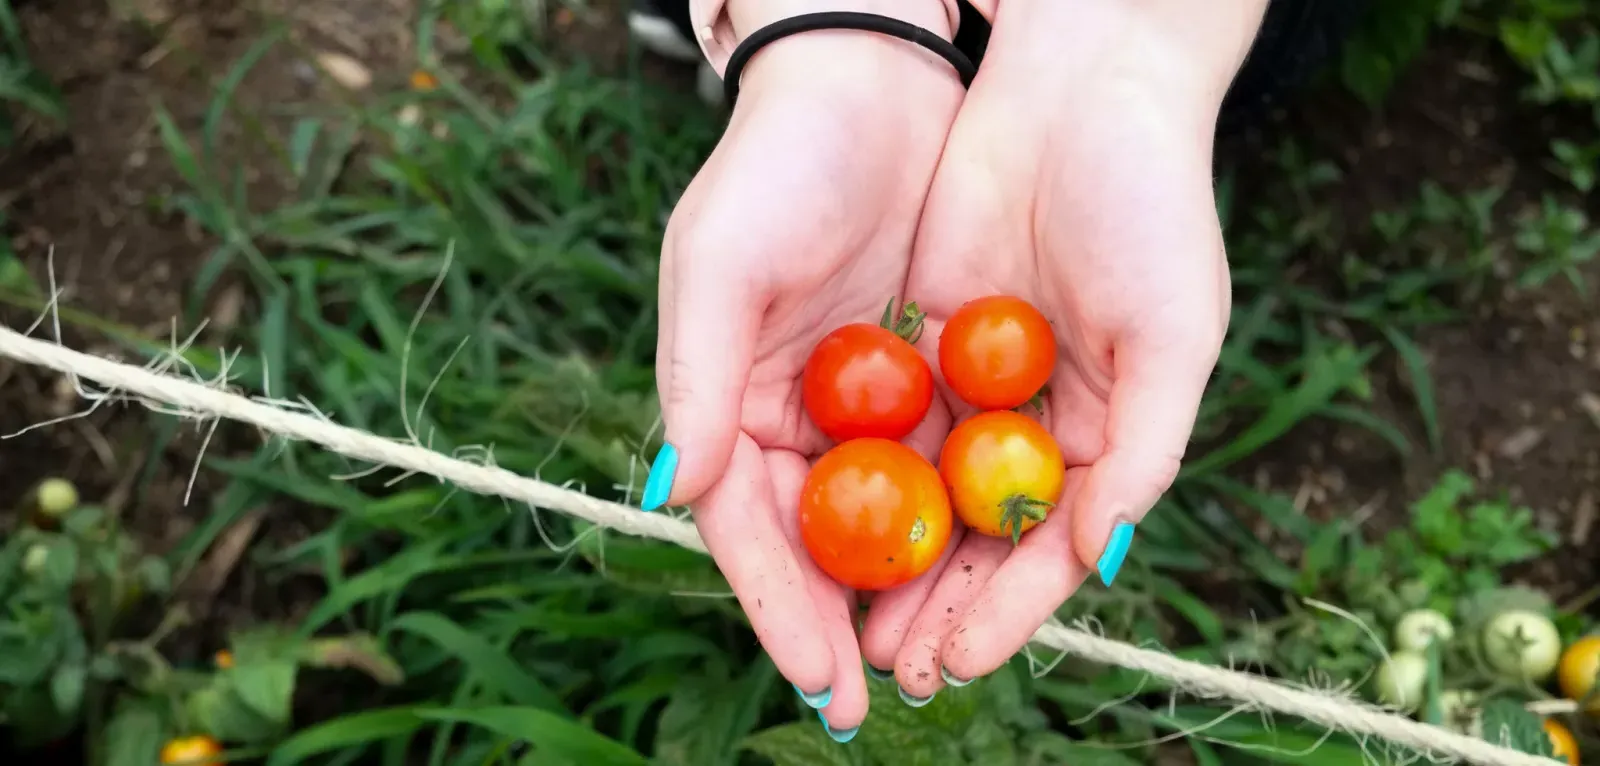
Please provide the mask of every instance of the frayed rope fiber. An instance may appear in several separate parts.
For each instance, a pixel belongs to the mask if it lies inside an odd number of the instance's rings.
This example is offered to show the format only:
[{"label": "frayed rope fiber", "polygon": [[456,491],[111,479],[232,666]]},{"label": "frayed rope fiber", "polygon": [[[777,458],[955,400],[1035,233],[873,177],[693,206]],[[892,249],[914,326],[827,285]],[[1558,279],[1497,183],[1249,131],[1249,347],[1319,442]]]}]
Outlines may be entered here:
[{"label": "frayed rope fiber", "polygon": [[[657,539],[702,552],[707,551],[693,524],[530,479],[500,468],[465,462],[415,445],[398,442],[168,375],[86,354],[0,327],[0,356],[51,369],[200,415],[249,423],[269,433],[312,443],[346,456],[433,476],[462,488],[568,514],[626,534]],[[1032,642],[1103,664],[1143,671],[1199,696],[1230,699],[1291,715],[1352,735],[1378,738],[1423,752],[1487,766],[1552,766],[1555,761],[1405,718],[1360,702],[1305,690],[1262,677],[1189,661],[1067,627],[1046,624],[1035,633]]]}]

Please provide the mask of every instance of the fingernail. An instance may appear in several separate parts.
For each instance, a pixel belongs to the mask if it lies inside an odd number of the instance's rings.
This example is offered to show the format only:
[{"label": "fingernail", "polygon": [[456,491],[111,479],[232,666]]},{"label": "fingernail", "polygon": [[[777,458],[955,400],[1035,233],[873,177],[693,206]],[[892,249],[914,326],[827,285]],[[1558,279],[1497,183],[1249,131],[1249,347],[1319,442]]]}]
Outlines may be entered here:
[{"label": "fingernail", "polygon": [[820,692],[815,694],[808,694],[795,685],[794,688],[796,692],[809,707],[820,710],[828,705],[831,701],[832,692],[830,687],[826,688]]},{"label": "fingernail", "polygon": [[949,686],[958,688],[969,685],[973,679],[961,679],[953,675],[945,668],[942,665],[940,669],[942,680]]},{"label": "fingernail", "polygon": [[885,681],[893,678],[893,672],[879,669],[867,663],[866,668],[868,676],[873,679],[879,681]]},{"label": "fingernail", "polygon": [[850,741],[855,737],[859,730],[859,726],[848,729],[841,730],[833,728],[819,709],[818,717],[824,727],[826,732],[834,741],[842,744]]},{"label": "fingernail", "polygon": [[931,694],[926,697],[919,698],[912,696],[902,688],[899,688],[899,695],[903,702],[909,706],[915,708],[920,708],[930,703],[935,696]]},{"label": "fingernail", "polygon": [[678,450],[669,443],[664,443],[654,459],[642,495],[641,509],[647,512],[656,510],[665,504],[670,494],[679,460]]},{"label": "fingernail", "polygon": [[1111,586],[1122,566],[1132,542],[1135,529],[1132,523],[1122,522],[1115,527],[1104,551],[1098,562],[1097,567],[1104,585]]}]

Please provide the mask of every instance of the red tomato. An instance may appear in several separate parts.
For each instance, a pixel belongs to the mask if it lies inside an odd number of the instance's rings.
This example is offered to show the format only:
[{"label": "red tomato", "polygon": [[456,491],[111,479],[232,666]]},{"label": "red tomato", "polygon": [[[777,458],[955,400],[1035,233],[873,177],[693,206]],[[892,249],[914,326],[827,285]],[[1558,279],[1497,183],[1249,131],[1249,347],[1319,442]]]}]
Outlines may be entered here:
[{"label": "red tomato", "polygon": [[[804,367],[802,383],[803,402],[812,420],[829,438],[840,442],[855,438],[872,437],[897,440],[909,434],[925,417],[933,398],[934,384],[931,368],[906,337],[915,337],[870,324],[856,323],[835,329],[818,343]],[[906,329],[905,333],[920,332],[920,320],[917,329]],[[916,312],[913,303],[907,312]]]},{"label": "red tomato", "polygon": [[811,469],[804,484],[800,502],[800,528],[803,544],[817,565],[838,583],[859,590],[886,590],[903,584],[926,572],[941,554],[951,535],[952,519],[949,501],[937,469],[917,452],[895,441],[866,437],[845,442],[824,454]]},{"label": "red tomato", "polygon": [[1034,306],[1019,298],[1008,296],[990,296],[969,301],[958,309],[945,326],[939,341],[939,365],[945,380],[955,394],[968,403],[983,410],[1008,410],[1022,405],[1038,394],[1048,381],[1056,364],[1057,348],[1051,324]]},{"label": "red tomato", "polygon": [[942,447],[938,469],[947,487],[953,509],[968,527],[987,536],[1012,537],[1015,544],[1022,534],[1043,520],[1063,491],[1065,472],[1064,458],[1054,438],[1037,422],[1011,410],[996,410],[975,415],[952,430]]}]

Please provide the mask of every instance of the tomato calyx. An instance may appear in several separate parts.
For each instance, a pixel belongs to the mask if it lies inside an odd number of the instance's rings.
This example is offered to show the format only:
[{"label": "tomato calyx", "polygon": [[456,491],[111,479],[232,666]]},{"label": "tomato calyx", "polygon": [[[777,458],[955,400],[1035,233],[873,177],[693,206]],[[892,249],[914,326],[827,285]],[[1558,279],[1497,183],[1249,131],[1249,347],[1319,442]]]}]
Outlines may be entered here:
[{"label": "tomato calyx", "polygon": [[918,543],[926,536],[927,530],[927,525],[924,519],[920,516],[915,519],[908,537],[909,542],[914,543]]},{"label": "tomato calyx", "polygon": [[896,298],[890,297],[879,323],[882,328],[889,330],[909,343],[916,344],[923,334],[925,324],[926,312],[922,312],[915,301],[906,301],[897,317],[895,312]]},{"label": "tomato calyx", "polygon": [[1043,522],[1048,511],[1054,507],[1054,503],[1033,498],[1023,494],[1018,494],[1008,497],[999,504],[1002,511],[1001,530],[1009,530],[1014,547],[1020,544],[1020,538],[1024,521],[1030,519],[1036,522]]}]

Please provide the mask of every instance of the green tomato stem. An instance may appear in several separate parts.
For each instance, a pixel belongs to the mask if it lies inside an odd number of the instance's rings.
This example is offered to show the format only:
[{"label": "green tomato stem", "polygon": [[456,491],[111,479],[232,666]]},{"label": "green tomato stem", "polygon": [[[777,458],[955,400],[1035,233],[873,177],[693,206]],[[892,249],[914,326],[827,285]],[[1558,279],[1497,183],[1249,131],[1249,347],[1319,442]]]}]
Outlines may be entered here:
[{"label": "green tomato stem", "polygon": [[1043,522],[1049,510],[1054,507],[1054,503],[1035,499],[1023,494],[1016,494],[1007,498],[999,504],[1002,512],[1001,523],[1002,531],[1009,530],[1014,546],[1019,545],[1024,521],[1030,519],[1036,522]]},{"label": "green tomato stem", "polygon": [[921,311],[915,301],[906,302],[897,318],[895,310],[896,299],[891,297],[879,322],[880,326],[893,332],[901,338],[914,345],[920,340],[925,326],[926,313]]}]

